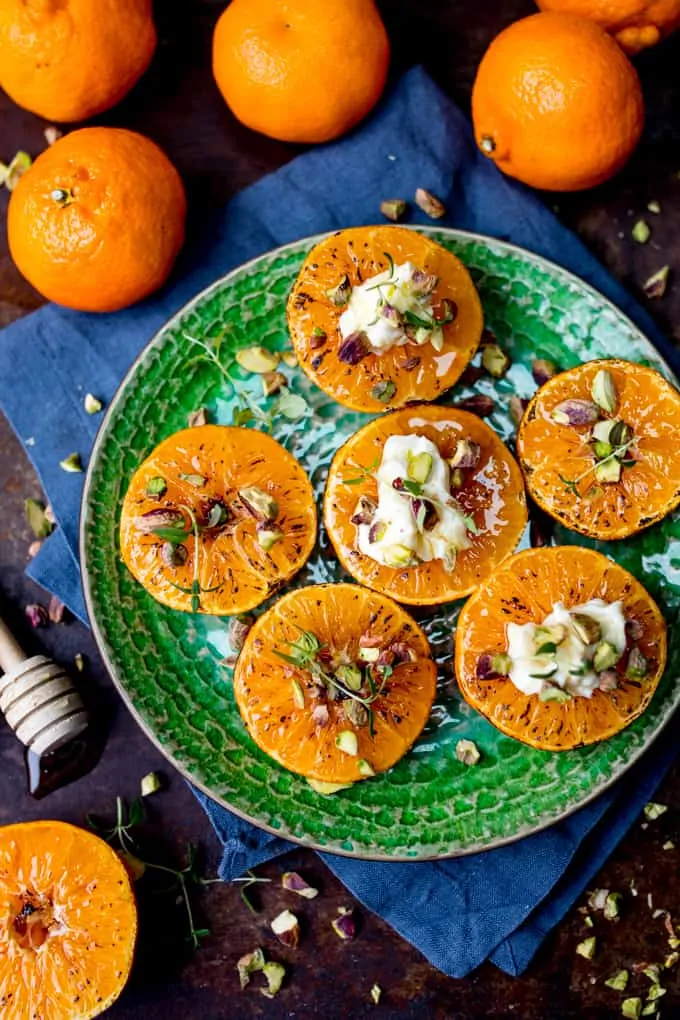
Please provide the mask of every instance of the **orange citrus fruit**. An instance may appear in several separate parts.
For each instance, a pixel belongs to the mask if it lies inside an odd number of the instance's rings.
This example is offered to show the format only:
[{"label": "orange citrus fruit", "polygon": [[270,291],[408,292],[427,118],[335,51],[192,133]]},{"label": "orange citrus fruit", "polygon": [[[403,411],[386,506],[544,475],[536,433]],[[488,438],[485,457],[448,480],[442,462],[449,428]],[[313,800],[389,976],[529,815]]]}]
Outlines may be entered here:
[{"label": "orange citrus fruit", "polygon": [[389,40],[373,0],[232,0],[218,21],[213,39],[213,70],[218,87],[235,116],[251,129],[284,141],[317,143],[336,138],[357,124],[376,104],[385,84],[389,59]]},{"label": "orange citrus fruit", "polygon": [[[617,359],[596,359],[556,375],[538,390],[524,413],[517,435],[517,454],[530,495],[541,508],[564,525],[581,534],[604,540],[626,538],[657,522],[680,505],[680,455],[677,438],[680,431],[680,392],[652,368]],[[604,410],[593,398],[609,379],[611,401]]]},{"label": "orange citrus fruit", "polygon": [[[659,608],[640,582],[617,563],[590,549],[569,546],[526,550],[511,557],[468,599],[460,614],[455,635],[455,666],[457,680],[464,698],[502,732],[542,751],[566,750],[606,739],[630,724],[646,709],[658,685],[666,664],[666,625]],[[558,602],[567,610],[586,605],[593,599],[611,604],[620,601],[626,624],[625,647],[615,664],[598,674],[597,683],[590,696],[580,694],[543,700],[539,694],[526,694],[503,672],[511,665],[503,661],[509,648],[508,624],[543,624]],[[493,668],[498,657],[499,669]]]},{"label": "orange citrus fruit", "polygon": [[348,784],[389,769],[408,751],[429,718],[436,687],[436,669],[425,634],[405,610],[386,597],[352,584],[323,584],[296,589],[281,598],[256,621],[247,636],[235,668],[233,684],[236,701],[247,728],[256,745],[286,768],[319,783]]},{"label": "orange citrus fruit", "polygon": [[72,122],[87,119],[115,105],[134,85],[148,67],[156,46],[157,38],[152,16],[152,0],[0,0],[0,85],[17,104],[47,119],[59,122]]},{"label": "orange citrus fruit", "polygon": [[493,40],[479,66],[472,93],[472,109],[475,137],[480,149],[507,174],[537,188],[559,191],[572,191],[596,186],[620,170],[635,148],[642,132],[644,113],[642,92],[635,69],[615,41],[594,22],[562,13],[540,13],[515,22]]},{"label": "orange citrus fruit", "polygon": [[166,279],[184,240],[186,201],[181,178],[170,161],[151,139],[124,129],[92,127],[70,133],[45,150],[22,177],[11,197],[8,213],[8,237],[10,252],[19,270],[43,296],[64,306],[91,312],[115,311],[138,301],[158,289]]},{"label": "orange citrus fruit", "polygon": [[60,821],[35,821],[0,827],[0,1015],[9,1020],[88,1020],[103,1013],[118,997],[126,983],[132,965],[137,929],[137,914],[133,892],[125,866],[114,850],[96,835]]},{"label": "orange citrus fruit", "polygon": [[627,54],[634,54],[657,43],[680,25],[680,0],[535,0],[542,11],[555,11],[574,14],[593,20],[614,37]]},{"label": "orange citrus fruit", "polygon": [[203,425],[182,430],[161,442],[133,475],[123,503],[120,526],[121,555],[130,572],[156,600],[175,609],[218,615],[229,615],[249,611],[275,592],[303,566],[314,545],[316,534],[316,512],[312,485],[298,461],[275,440],[257,430],[215,425]]}]

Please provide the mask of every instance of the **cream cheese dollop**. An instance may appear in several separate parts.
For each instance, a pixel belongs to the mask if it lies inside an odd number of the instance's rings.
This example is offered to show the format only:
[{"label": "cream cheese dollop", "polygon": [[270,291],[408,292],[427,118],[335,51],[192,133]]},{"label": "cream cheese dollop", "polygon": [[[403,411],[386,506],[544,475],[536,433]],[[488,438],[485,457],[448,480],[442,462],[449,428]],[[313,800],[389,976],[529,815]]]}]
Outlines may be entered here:
[{"label": "cream cheese dollop", "polygon": [[[470,547],[469,533],[475,530],[473,524],[450,493],[450,469],[435,444],[425,437],[414,435],[388,437],[384,446],[381,462],[375,474],[378,487],[378,505],[370,523],[358,524],[358,547],[363,554],[384,565],[394,567],[413,566],[420,562],[441,559],[450,571],[454,568],[457,551]],[[415,464],[429,465],[426,478],[420,483],[411,480]],[[436,515],[436,522],[430,527],[425,526],[425,513]],[[394,482],[406,483],[406,489],[395,488]]]},{"label": "cream cheese dollop", "polygon": [[371,350],[375,353],[383,353],[396,346],[412,343],[420,345],[430,341],[436,350],[441,350],[443,343],[443,334],[440,326],[429,329],[412,325],[407,334],[404,314],[409,313],[423,321],[435,321],[430,289],[437,280],[418,270],[416,266],[408,262],[394,266],[366,280],[363,284],[353,287],[347,307],[340,317],[339,326],[343,339],[358,332],[364,335]]},{"label": "cream cheese dollop", "polygon": [[[590,697],[599,684],[598,674],[593,667],[593,657],[598,646],[607,641],[621,657],[626,647],[625,619],[622,601],[610,603],[598,598],[569,608],[558,602],[542,623],[507,624],[508,654],[512,664],[507,675],[518,689],[527,695],[538,694],[550,688],[558,687],[572,696]],[[542,640],[543,628],[564,627],[566,633],[552,654],[536,655]],[[596,623],[596,640],[586,641],[583,626],[578,627],[577,617],[584,617]]]}]

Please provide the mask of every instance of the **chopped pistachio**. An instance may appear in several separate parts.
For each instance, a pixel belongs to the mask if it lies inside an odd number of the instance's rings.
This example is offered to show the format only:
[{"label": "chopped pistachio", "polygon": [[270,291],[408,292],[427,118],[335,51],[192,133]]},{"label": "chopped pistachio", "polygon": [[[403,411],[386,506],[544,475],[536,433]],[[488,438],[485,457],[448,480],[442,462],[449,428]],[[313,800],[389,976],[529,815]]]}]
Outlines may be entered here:
[{"label": "chopped pistachio", "polygon": [[629,978],[629,972],[626,970],[619,970],[615,975],[604,981],[604,985],[617,991],[624,991],[627,986]]},{"label": "chopped pistachio", "polygon": [[599,369],[594,377],[591,386],[591,394],[594,401],[598,406],[607,413],[614,413],[617,405],[617,393],[616,388],[612,374],[607,369]]},{"label": "chopped pistachio", "polygon": [[661,214],[661,208],[659,202],[655,200],[652,200],[647,203],[647,209],[651,212],[655,214]]},{"label": "chopped pistachio", "polygon": [[103,405],[101,401],[90,393],[87,393],[84,399],[84,408],[86,412],[91,415],[99,413],[102,409]]},{"label": "chopped pistachio", "polygon": [[338,732],[335,738],[335,745],[337,749],[349,755],[354,756],[358,755],[358,739],[356,733],[350,730],[343,730]]},{"label": "chopped pistachio", "polygon": [[300,927],[298,919],[290,910],[286,909],[280,913],[271,921],[270,926],[273,933],[277,938],[279,942],[289,948],[295,948],[298,944],[300,932]]},{"label": "chopped pistachio", "polygon": [[83,672],[84,668],[84,657],[81,653],[77,653],[74,657],[74,664],[77,672]]},{"label": "chopped pistachio", "polygon": [[270,524],[258,524],[256,531],[256,539],[257,543],[263,551],[267,552],[285,537],[284,532],[280,529]]},{"label": "chopped pistachio", "polygon": [[80,453],[74,452],[59,462],[61,469],[68,473],[82,473],[83,467]]},{"label": "chopped pistachio", "polygon": [[455,750],[456,759],[460,762],[468,766],[475,765],[479,762],[481,755],[477,746],[472,740],[466,739],[461,739],[456,743]]},{"label": "chopped pistachio", "polygon": [[364,759],[359,759],[357,762],[357,768],[360,775],[365,778],[369,778],[376,775],[375,771],[368,761]]},{"label": "chopped pistachio", "polygon": [[298,359],[296,354],[292,351],[284,351],[281,355],[281,359],[286,366],[290,368],[295,368],[298,364]]},{"label": "chopped pistachio", "polygon": [[452,456],[448,459],[448,463],[451,468],[472,468],[478,465],[481,455],[481,447],[476,443],[468,439],[464,439],[458,440]]},{"label": "chopped pistachio", "polygon": [[647,243],[649,241],[651,234],[651,230],[645,219],[639,219],[634,223],[631,233],[632,238],[638,243],[643,244]]},{"label": "chopped pistachio", "polygon": [[661,969],[658,964],[652,964],[644,967],[641,971],[652,983],[657,983],[659,979]]},{"label": "chopped pistachio", "polygon": [[372,1001],[377,1005],[379,1004],[382,993],[382,989],[378,984],[374,984],[371,989],[370,993]]},{"label": "chopped pistachio", "polygon": [[665,293],[670,269],[669,265],[665,265],[649,277],[644,283],[642,287],[645,296],[650,299],[660,299]]},{"label": "chopped pistachio", "polygon": [[604,917],[608,920],[613,920],[619,918],[619,906],[623,898],[621,893],[613,892],[607,895],[604,907]]},{"label": "chopped pistachio", "polygon": [[393,222],[399,222],[403,217],[407,208],[407,202],[401,199],[389,199],[381,201],[380,210],[384,217]]},{"label": "chopped pistachio", "polygon": [[665,960],[663,965],[665,969],[670,969],[676,965],[680,959],[680,953],[676,952],[672,952],[666,956]]},{"label": "chopped pistachio", "polygon": [[30,625],[36,629],[47,625],[49,621],[49,614],[43,605],[36,603],[26,605],[24,611]]},{"label": "chopped pistachio", "polygon": [[146,492],[147,496],[154,496],[161,497],[167,492],[167,484],[164,478],[160,476],[154,476],[147,481]]},{"label": "chopped pistachio", "polygon": [[342,790],[349,789],[354,783],[347,783],[345,784],[320,781],[308,778],[307,782],[314,792],[323,795],[331,795]]},{"label": "chopped pistachio", "polygon": [[638,1020],[641,1014],[642,1004],[641,998],[637,997],[632,997],[624,1000],[621,1004],[621,1013],[628,1020]]},{"label": "chopped pistachio", "polygon": [[619,661],[620,655],[615,646],[609,642],[601,640],[595,649],[592,662],[594,671],[599,673],[612,667]]},{"label": "chopped pistachio", "polygon": [[592,928],[594,927],[594,923],[590,915],[586,914],[584,917],[584,923],[588,928]]},{"label": "chopped pistachio", "polygon": [[396,392],[396,385],[391,379],[385,379],[374,385],[371,390],[371,396],[382,403],[388,403],[394,396]]},{"label": "chopped pistachio", "polygon": [[637,646],[633,646],[630,651],[626,671],[627,678],[636,679],[642,679],[647,676],[649,668],[649,662]]},{"label": "chopped pistachio", "polygon": [[411,549],[398,543],[384,550],[385,565],[395,569],[412,566],[417,562]]},{"label": "chopped pistachio", "polygon": [[348,722],[357,727],[363,727],[367,725],[369,720],[368,712],[365,706],[358,702],[353,700],[347,700],[344,706],[344,713]]},{"label": "chopped pistachio", "polygon": [[32,158],[25,152],[20,150],[15,155],[6,169],[3,182],[9,191],[13,191],[23,175],[32,165]]},{"label": "chopped pistachio", "polygon": [[302,710],[305,706],[305,702],[304,691],[300,682],[300,681],[295,678],[291,680],[291,685],[293,701],[296,706]]},{"label": "chopped pistachio", "polygon": [[649,820],[656,820],[668,810],[667,805],[662,804],[655,802],[648,802],[643,809],[645,817]]},{"label": "chopped pistachio", "polygon": [[280,392],[287,382],[286,376],[280,371],[262,373],[260,376],[263,390],[263,395],[266,397],[274,395]]},{"label": "chopped pistachio", "polygon": [[262,522],[269,523],[273,522],[278,515],[279,509],[277,502],[270,494],[256,486],[247,486],[238,490],[238,495],[241,502],[249,513],[258,520]]},{"label": "chopped pistachio", "polygon": [[252,952],[246,954],[237,961],[237,968],[240,984],[242,991],[250,983],[250,974],[264,970],[265,962],[264,954],[261,948],[257,948]]},{"label": "chopped pistachio", "polygon": [[567,691],[557,686],[547,686],[539,692],[538,697],[542,703],[554,702],[559,703],[566,703],[572,699],[572,695]]},{"label": "chopped pistachio", "polygon": [[150,772],[142,778],[140,786],[141,794],[142,797],[147,797],[159,791],[162,787],[162,782],[160,776],[155,772]]},{"label": "chopped pistachio", "polygon": [[207,482],[207,478],[203,475],[192,473],[179,473],[178,478],[195,488],[203,488]]},{"label": "chopped pistachio", "polygon": [[315,899],[318,895],[318,890],[310,885],[296,872],[285,872],[282,876],[282,886],[285,890],[294,892],[298,895],[306,899]]},{"label": "chopped pistachio", "polygon": [[500,379],[506,374],[511,365],[511,359],[501,348],[498,344],[488,344],[483,348],[482,355],[482,366],[493,378]]},{"label": "chopped pistachio", "polygon": [[680,938],[672,936],[667,939],[669,947],[673,950],[680,949]]},{"label": "chopped pistachio", "polygon": [[335,674],[346,687],[353,691],[357,691],[361,688],[363,680],[361,671],[356,665],[350,664],[340,666],[336,669]]},{"label": "chopped pistachio", "polygon": [[449,484],[451,490],[454,490],[462,488],[465,482],[465,478],[463,470],[460,468],[455,468],[451,470]]},{"label": "chopped pistachio", "polygon": [[596,947],[596,936],[592,936],[579,943],[576,947],[576,953],[587,959],[592,959],[595,953]]},{"label": "chopped pistachio", "polygon": [[575,426],[590,425],[596,422],[600,415],[598,405],[588,400],[574,398],[562,401],[553,408],[551,415],[553,421],[558,424]]},{"label": "chopped pistachio", "polygon": [[350,298],[352,290],[351,284],[348,275],[344,274],[336,286],[325,292],[327,297],[335,307],[341,307],[347,304]]},{"label": "chopped pistachio", "polygon": [[364,646],[360,646],[358,650],[358,657],[362,662],[371,663],[377,662],[380,656],[380,649],[381,648],[369,645]]},{"label": "chopped pistachio", "polygon": [[620,460],[613,458],[596,464],[594,471],[594,476],[597,481],[601,483],[616,483],[621,479],[622,467]]},{"label": "chopped pistachio", "polygon": [[662,849],[665,851],[672,850],[675,848],[675,844],[672,840],[668,840],[663,844]]},{"label": "chopped pistachio", "polygon": [[610,457],[613,452],[613,447],[608,442],[596,440],[593,445],[594,453],[598,460],[602,460]]},{"label": "chopped pistachio", "polygon": [[571,626],[581,641],[588,645],[593,644],[599,641],[601,637],[601,630],[600,626],[595,619],[585,614],[575,613],[571,617]]},{"label": "chopped pistachio", "polygon": [[414,456],[409,452],[407,470],[407,475],[410,480],[422,485],[427,482],[431,474],[433,463],[433,457],[428,452],[422,452]]},{"label": "chopped pistachio", "polygon": [[338,917],[331,922],[332,927],[336,934],[343,940],[349,940],[353,939],[356,933],[356,924],[354,912],[353,908],[340,907]]},{"label": "chopped pistachio", "polygon": [[426,215],[433,219],[441,219],[446,213],[446,207],[439,199],[430,192],[422,188],[418,188],[415,193],[415,203]]},{"label": "chopped pistachio", "polygon": [[28,524],[37,539],[43,539],[49,536],[53,530],[54,526],[46,517],[45,508],[44,503],[32,498],[26,498],[24,502],[25,513]]},{"label": "chopped pistachio", "polygon": [[660,1016],[657,1005],[653,1002],[649,1002],[643,1008],[640,1015],[641,1017],[648,1016],[654,1016],[658,1019]]},{"label": "chopped pistachio", "polygon": [[187,426],[191,428],[203,426],[208,423],[208,415],[205,407],[201,407],[189,413],[187,420]]},{"label": "chopped pistachio", "polygon": [[274,998],[281,988],[283,980],[285,976],[285,967],[280,963],[271,961],[264,964],[262,970],[267,981],[267,988],[260,989],[262,994],[269,999]]},{"label": "chopped pistachio", "polygon": [[254,345],[250,347],[241,349],[237,351],[235,357],[238,365],[246,371],[257,374],[262,374],[274,371],[278,366],[280,359],[280,354],[275,351],[271,351],[260,345]]},{"label": "chopped pistachio", "polygon": [[44,128],[43,135],[48,146],[52,146],[57,140],[63,136],[63,132],[54,125],[49,125]]},{"label": "chopped pistachio", "polygon": [[667,990],[657,983],[653,983],[647,994],[648,1001],[655,1001],[665,995]]}]

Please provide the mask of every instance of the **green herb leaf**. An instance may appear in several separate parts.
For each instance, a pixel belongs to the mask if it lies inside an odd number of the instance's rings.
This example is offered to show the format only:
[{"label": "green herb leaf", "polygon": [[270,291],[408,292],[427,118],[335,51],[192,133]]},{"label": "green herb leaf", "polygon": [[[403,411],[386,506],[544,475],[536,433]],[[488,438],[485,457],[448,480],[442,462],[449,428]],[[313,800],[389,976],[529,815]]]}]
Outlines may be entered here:
[{"label": "green herb leaf", "polygon": [[175,545],[184,543],[191,533],[191,530],[187,528],[167,526],[160,526],[153,529],[152,533],[158,537]]},{"label": "green herb leaf", "polygon": [[547,642],[542,645],[536,650],[536,655],[550,654],[551,655],[556,653],[557,649],[557,645],[553,642]]},{"label": "green herb leaf", "polygon": [[306,400],[302,396],[292,393],[287,387],[282,387],[277,401],[275,407],[275,413],[279,414],[289,420],[298,420],[306,415],[309,410],[309,406]]}]

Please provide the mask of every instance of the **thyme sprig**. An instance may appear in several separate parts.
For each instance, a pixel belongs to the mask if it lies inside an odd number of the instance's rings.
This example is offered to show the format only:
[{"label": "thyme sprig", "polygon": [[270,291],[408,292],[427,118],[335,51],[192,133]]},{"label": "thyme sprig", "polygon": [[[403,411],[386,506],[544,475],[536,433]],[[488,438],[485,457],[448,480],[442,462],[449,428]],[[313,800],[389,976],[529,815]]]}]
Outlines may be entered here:
[{"label": "thyme sprig", "polygon": [[89,826],[121,855],[124,861],[127,856],[144,868],[171,876],[171,889],[178,889],[186,914],[188,931],[187,938],[193,949],[199,948],[202,940],[210,935],[210,930],[206,928],[197,928],[189,892],[190,887],[204,887],[220,882],[219,878],[205,879],[200,875],[197,865],[197,848],[189,843],[187,847],[187,864],[182,868],[175,868],[142,859],[132,831],[137,828],[145,821],[146,815],[142,801],[138,798],[133,801],[128,808],[126,802],[120,797],[116,797],[116,823],[110,828],[103,827],[100,822],[90,815],[85,816]]},{"label": "thyme sprig", "polygon": [[[635,436],[628,441],[614,448],[610,454],[600,460],[595,461],[584,471],[574,479],[565,478],[562,474],[558,473],[558,477],[563,483],[568,491],[572,491],[576,497],[580,495],[577,487],[579,482],[585,478],[599,467],[615,459],[620,459],[635,441]],[[630,466],[630,462],[623,461],[623,466]]]},{"label": "thyme sprig", "polygon": [[381,458],[379,455],[369,466],[357,465],[357,469],[360,473],[355,477],[341,479],[345,485],[356,485],[361,484],[371,477],[373,473],[380,464]]},{"label": "thyme sprig", "polygon": [[361,704],[367,711],[369,731],[371,737],[375,736],[373,703],[383,694],[386,682],[394,670],[390,665],[378,667],[380,674],[377,681],[371,666],[366,667],[364,676],[369,691],[368,695],[362,694],[350,688],[337,673],[332,673],[324,669],[318,659],[319,654],[325,647],[311,631],[301,631],[298,640],[287,643],[292,655],[275,649],[275,654],[284,661],[308,672],[321,684],[329,690],[335,689],[347,698]]},{"label": "thyme sprig", "polygon": [[264,877],[255,876],[251,870],[247,870],[246,876],[235,878],[231,881],[235,883],[242,883],[240,891],[241,898],[244,904],[251,913],[256,914],[257,910],[247,894],[247,890],[256,884],[261,884],[270,883],[271,879]]},{"label": "thyme sprig", "polygon": [[[153,531],[172,543],[176,541],[171,537],[167,537],[167,533],[172,531],[185,536],[178,541],[182,541],[192,533],[194,540],[193,575],[191,587],[180,586],[172,581],[168,582],[176,589],[185,594],[191,595],[191,612],[198,613],[201,603],[201,594],[213,592],[223,586],[223,581],[214,587],[208,588],[203,587],[200,582],[200,528],[195,514],[191,508],[184,504],[180,504],[180,508],[187,513],[191,523],[190,529],[171,528],[158,528]],[[165,536],[159,533],[166,532]]]}]

